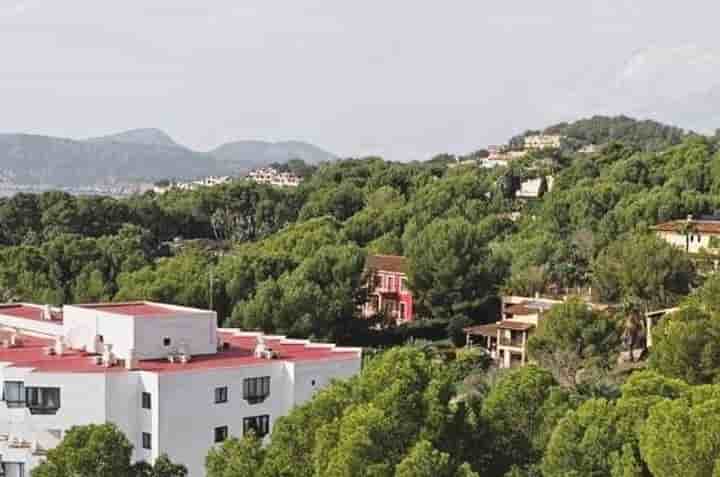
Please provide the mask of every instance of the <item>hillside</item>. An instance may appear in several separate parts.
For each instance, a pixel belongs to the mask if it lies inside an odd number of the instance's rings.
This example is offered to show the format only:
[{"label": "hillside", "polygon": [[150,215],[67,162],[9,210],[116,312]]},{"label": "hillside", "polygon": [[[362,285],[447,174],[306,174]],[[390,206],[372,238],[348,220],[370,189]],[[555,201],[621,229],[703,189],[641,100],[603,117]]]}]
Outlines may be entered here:
[{"label": "hillside", "polygon": [[104,136],[88,139],[89,142],[102,143],[126,143],[139,144],[168,147],[183,147],[176,143],[168,134],[161,130],[152,128],[136,129],[130,130],[116,134]]},{"label": "hillside", "polygon": [[136,129],[117,134],[94,138],[83,141],[47,136],[23,134],[0,134],[0,181],[12,184],[37,185],[52,187],[70,187],[153,181],[168,178],[178,178],[185,179],[218,174],[239,175],[255,167],[297,158],[313,163],[335,159],[334,155],[307,143],[294,142],[269,143],[257,141],[244,141],[228,143],[208,153],[194,151],[179,144],[163,131],[155,129]]},{"label": "hillside", "polygon": [[308,163],[315,164],[335,160],[337,156],[311,144],[298,141],[290,141],[273,143],[261,141],[238,141],[225,144],[213,150],[208,153],[221,162],[247,167],[255,167],[277,162],[283,162],[295,158],[302,159]]}]

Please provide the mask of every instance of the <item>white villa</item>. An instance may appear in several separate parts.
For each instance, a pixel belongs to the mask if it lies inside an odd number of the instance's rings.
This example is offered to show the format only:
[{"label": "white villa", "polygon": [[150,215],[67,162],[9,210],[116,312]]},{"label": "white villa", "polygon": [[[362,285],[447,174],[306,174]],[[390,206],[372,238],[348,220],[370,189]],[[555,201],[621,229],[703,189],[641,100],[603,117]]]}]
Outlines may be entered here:
[{"label": "white villa", "polygon": [[706,218],[702,217],[696,219],[691,214],[684,220],[677,220],[663,223],[656,225],[653,229],[658,236],[667,242],[690,253],[698,253],[703,250],[710,252],[717,252],[720,247],[720,217],[710,217]]},{"label": "white villa", "polygon": [[251,430],[264,437],[270,433],[277,418],[287,414],[294,405],[304,402],[333,379],[350,377],[360,371],[361,350],[230,329],[217,329],[215,312],[204,310],[146,302],[65,306],[61,309],[28,304],[0,305],[0,377],[3,393],[0,409],[0,459],[3,477],[29,477],[31,471],[60,440],[71,426],[112,422],[124,432],[134,446],[134,459],[152,462],[163,453],[188,467],[190,477],[205,477],[204,460],[209,450],[231,436],[239,437]]}]

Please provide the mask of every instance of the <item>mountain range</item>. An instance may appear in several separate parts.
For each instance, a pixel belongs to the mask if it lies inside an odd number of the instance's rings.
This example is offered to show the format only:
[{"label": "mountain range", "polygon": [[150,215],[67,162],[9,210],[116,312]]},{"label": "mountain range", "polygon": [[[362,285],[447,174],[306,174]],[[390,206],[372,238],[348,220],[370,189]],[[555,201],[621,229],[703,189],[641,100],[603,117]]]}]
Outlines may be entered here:
[{"label": "mountain range", "polygon": [[0,134],[0,183],[36,185],[55,187],[78,187],[98,185],[150,182],[162,179],[188,179],[212,175],[239,175],[247,172],[253,168],[297,158],[313,164],[336,159],[335,155],[311,144],[298,141],[273,142],[255,141],[239,141],[227,143],[207,152],[195,151],[176,142],[166,133],[157,129],[136,129],[112,135],[81,140],[26,134]]}]

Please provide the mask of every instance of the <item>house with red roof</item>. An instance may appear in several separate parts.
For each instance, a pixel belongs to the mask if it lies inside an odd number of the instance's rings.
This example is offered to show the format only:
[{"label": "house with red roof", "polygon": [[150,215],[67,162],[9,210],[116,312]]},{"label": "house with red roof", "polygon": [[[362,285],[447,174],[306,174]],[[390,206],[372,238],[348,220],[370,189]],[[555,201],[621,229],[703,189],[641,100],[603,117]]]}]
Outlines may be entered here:
[{"label": "house with red roof", "polygon": [[676,220],[658,224],[652,228],[658,236],[670,244],[682,249],[689,253],[698,253],[704,250],[710,253],[716,254],[720,253],[720,217],[716,216],[702,216],[695,218],[689,214],[685,220]]},{"label": "house with red roof", "polygon": [[368,255],[365,266],[368,283],[368,301],[363,305],[362,312],[365,317],[375,316],[381,313],[399,323],[408,322],[414,320],[413,301],[413,295],[407,285],[407,260],[404,256],[388,255]]},{"label": "house with red roof", "polygon": [[122,430],[133,445],[133,460],[151,462],[166,452],[173,461],[187,465],[190,477],[205,476],[204,461],[209,449],[231,436],[239,437],[251,431],[262,437],[269,435],[277,418],[287,414],[293,406],[304,402],[334,379],[348,378],[360,371],[361,350],[235,329],[218,328],[216,312],[150,302],[69,305],[59,308],[29,304],[0,305],[0,385],[3,389],[0,404],[0,462],[5,476],[29,477],[31,471],[60,440],[71,426],[112,422]]}]

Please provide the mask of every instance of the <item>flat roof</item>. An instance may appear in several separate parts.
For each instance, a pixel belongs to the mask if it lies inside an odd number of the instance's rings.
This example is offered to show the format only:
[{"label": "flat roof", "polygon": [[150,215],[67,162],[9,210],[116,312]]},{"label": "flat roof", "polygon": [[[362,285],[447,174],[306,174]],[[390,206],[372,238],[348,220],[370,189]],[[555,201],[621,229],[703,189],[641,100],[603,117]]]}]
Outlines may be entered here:
[{"label": "flat roof", "polygon": [[38,305],[18,304],[0,304],[0,316],[10,316],[10,317],[27,319],[37,321],[50,321],[56,323],[62,323],[62,313],[51,312],[52,320],[45,320],[43,317],[44,308]]},{"label": "flat roof", "polygon": [[107,313],[137,317],[168,317],[173,316],[187,312],[200,312],[205,310],[194,309],[188,308],[184,309],[148,302],[103,303],[74,305],[81,308],[98,310]]},{"label": "flat roof", "polygon": [[[268,364],[274,362],[298,362],[342,360],[356,358],[359,351],[348,348],[335,350],[330,346],[312,345],[308,347],[309,342],[269,337],[264,339],[266,345],[279,353],[279,358],[272,360],[254,357],[254,350],[257,340],[255,336],[235,336],[233,333],[221,333],[223,340],[229,344],[229,348],[212,355],[195,355],[187,364],[171,363],[164,359],[142,360],[134,371],[165,373],[222,369],[227,369]],[[19,334],[23,346],[12,348],[0,348],[0,362],[9,362],[11,367],[33,367],[36,372],[59,373],[120,373],[129,371],[119,365],[108,368],[93,363],[96,355],[76,350],[67,350],[63,356],[49,356],[45,354],[45,348],[54,344],[54,339]],[[9,337],[9,333],[0,332],[0,340]]]}]

